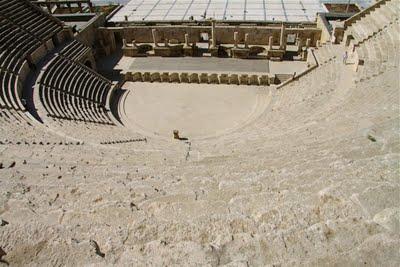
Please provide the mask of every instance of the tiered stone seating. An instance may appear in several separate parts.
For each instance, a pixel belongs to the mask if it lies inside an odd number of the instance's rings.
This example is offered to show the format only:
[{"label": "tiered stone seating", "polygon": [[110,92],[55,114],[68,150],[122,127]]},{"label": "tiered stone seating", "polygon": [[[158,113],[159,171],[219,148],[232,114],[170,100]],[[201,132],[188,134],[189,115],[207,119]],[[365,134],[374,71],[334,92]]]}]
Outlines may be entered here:
[{"label": "tiered stone seating", "polygon": [[[0,125],[0,233],[1,261],[12,266],[28,265],[173,266],[267,266],[293,265],[306,266],[397,266],[399,261],[399,205],[400,201],[399,164],[399,54],[398,26],[393,23],[360,44],[356,49],[364,59],[363,69],[355,74],[351,64],[344,65],[340,57],[347,47],[328,44],[316,50],[319,66],[277,90],[274,86],[256,89],[269,91],[264,103],[258,105],[246,123],[229,132],[203,139],[183,141],[136,137],[127,129],[107,123],[107,115],[101,105],[102,95],[110,85],[108,81],[75,61],[75,53],[63,50],[50,61],[39,78],[40,94],[46,113],[53,115],[41,125],[29,125],[16,119],[25,115],[8,107],[11,95],[1,94]],[[181,76],[176,73],[172,75],[153,75],[153,79],[180,80]],[[209,80],[206,75],[184,75],[185,80]],[[353,83],[352,78],[364,72],[369,78]],[[237,83],[246,80],[246,76],[224,77]],[[100,146],[88,145],[86,140],[104,145]],[[151,81],[152,75],[146,72],[146,80]]]},{"label": "tiered stone seating", "polygon": [[74,61],[79,61],[79,60],[83,54],[84,55],[91,49],[80,42],[74,39],[68,44],[60,51],[60,54],[67,58],[68,58]]},{"label": "tiered stone seating", "polygon": [[[70,55],[67,50],[54,57],[52,61],[43,69],[38,81],[38,87],[40,94],[40,98],[46,109],[48,115],[56,118],[108,124],[114,124],[107,114],[106,105],[107,97],[112,87],[112,83],[85,66],[63,55]],[[72,58],[78,56],[74,54]],[[78,54],[81,50],[77,50]]]},{"label": "tiered stone seating", "polygon": [[367,14],[362,17],[350,26],[347,29],[347,34],[351,34],[354,39],[353,44],[357,45],[361,43],[375,35],[391,24],[399,20],[399,13],[400,11],[399,6],[400,2],[397,0],[391,0],[387,1],[379,7]]},{"label": "tiered stone seating", "polygon": [[[135,147],[125,144],[117,149],[87,146],[57,146],[50,150],[45,147],[33,146],[34,153],[8,146],[8,157],[2,160],[4,168],[0,179],[7,204],[1,217],[11,223],[2,228],[1,241],[14,240],[7,247],[11,263],[21,259],[19,247],[23,247],[25,253],[48,255],[62,264],[86,265],[94,263],[108,265],[117,262],[122,265],[159,265],[219,265],[276,265],[294,262],[299,265],[317,266],[328,262],[333,265],[363,265],[373,263],[396,266],[398,254],[397,214],[399,197],[398,164],[399,143],[398,138],[398,103],[399,91],[392,81],[396,70],[392,69],[368,81],[354,85],[351,81],[350,66],[345,70],[339,57],[317,68],[298,80],[276,91],[270,87],[273,96],[272,103],[256,121],[230,134],[212,139],[191,142],[191,147],[181,142],[171,142],[167,145],[157,140],[135,143]],[[35,256],[17,261],[23,264],[42,263],[44,258]],[[25,218],[31,225],[15,222],[12,218]],[[343,53],[343,47],[335,46],[331,50]],[[375,135],[376,141],[371,141],[369,134]],[[26,247],[27,240],[36,245]],[[13,168],[9,168],[13,161],[17,165]]]},{"label": "tiered stone seating", "polygon": [[332,46],[330,43],[326,43],[319,47],[316,47],[314,51],[314,53],[317,58],[318,64],[321,65],[325,64],[334,59],[337,57],[337,53],[336,53],[332,51]]},{"label": "tiered stone seating", "polygon": [[357,82],[379,75],[389,69],[398,67],[399,61],[399,55],[395,52],[400,48],[400,44],[399,37],[400,39],[399,29],[400,25],[399,22],[394,22],[374,36],[359,45],[360,46],[355,47],[355,51],[358,59],[363,61],[362,65],[358,66],[358,73],[354,80]]},{"label": "tiered stone seating", "polygon": [[2,83],[2,90],[0,91],[0,95],[3,101],[1,105],[6,107],[20,110],[24,109],[19,100],[18,93],[20,85],[21,87],[18,76],[22,69],[22,68],[27,67],[26,56],[41,44],[40,40],[29,34],[20,30],[20,29],[5,19],[0,17],[1,21],[0,31],[1,35],[0,40],[1,51],[0,58],[0,72]]},{"label": "tiered stone seating", "polygon": [[0,11],[1,17],[5,18],[12,23],[16,25],[23,31],[27,32],[41,40],[45,40],[50,38],[57,32],[62,31],[62,24],[56,19],[48,15],[26,0],[0,0]]},{"label": "tiered stone seating", "polygon": [[[21,75],[25,75],[29,68],[27,58],[48,39],[61,30],[63,25],[57,20],[50,17],[43,12],[39,10],[28,1],[23,0],[19,1],[0,0],[0,79],[1,83],[0,98],[0,109],[8,109],[16,120],[24,119],[29,120],[24,116],[20,116],[25,109],[24,105],[21,101],[21,95],[24,79]],[[15,115],[12,110],[16,110]]]}]

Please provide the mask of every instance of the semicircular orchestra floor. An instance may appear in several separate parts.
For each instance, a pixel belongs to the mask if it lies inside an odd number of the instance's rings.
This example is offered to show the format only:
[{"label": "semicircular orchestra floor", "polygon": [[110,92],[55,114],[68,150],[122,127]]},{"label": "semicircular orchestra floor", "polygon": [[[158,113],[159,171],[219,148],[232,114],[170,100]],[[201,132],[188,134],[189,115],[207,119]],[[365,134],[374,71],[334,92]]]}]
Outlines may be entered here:
[{"label": "semicircular orchestra floor", "polygon": [[243,86],[196,84],[127,82],[123,88],[129,90],[120,107],[124,124],[133,130],[152,137],[172,138],[173,130],[179,130],[180,136],[192,139],[210,138],[233,131],[252,121],[265,110],[271,98],[269,88],[258,86]]}]

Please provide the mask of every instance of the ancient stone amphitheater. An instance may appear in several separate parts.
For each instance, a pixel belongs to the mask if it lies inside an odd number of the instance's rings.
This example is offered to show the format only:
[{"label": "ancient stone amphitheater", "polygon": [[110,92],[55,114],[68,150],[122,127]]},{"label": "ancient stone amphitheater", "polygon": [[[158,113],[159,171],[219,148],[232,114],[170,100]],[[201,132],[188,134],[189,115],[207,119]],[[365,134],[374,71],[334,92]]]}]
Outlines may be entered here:
[{"label": "ancient stone amphitheater", "polygon": [[[183,140],[173,139],[171,128],[170,136],[159,136],[124,124],[124,109],[121,101],[112,101],[111,92],[118,90],[117,85],[80,61],[81,55],[92,49],[77,40],[65,38],[65,24],[26,0],[0,0],[0,261],[0,265],[59,266],[108,266],[112,265],[199,266],[286,266],[290,265],[369,266],[398,266],[400,261],[399,104],[399,0],[380,1],[378,6],[360,14],[346,26],[343,43],[337,44],[327,43],[308,48],[317,63],[300,77],[296,77],[279,86],[258,86],[258,103],[244,122],[223,131]],[[342,57],[345,50],[349,53],[348,64],[343,64]],[[237,88],[229,84],[229,91]],[[218,90],[219,85],[209,85]],[[159,113],[167,112],[160,107]]]}]

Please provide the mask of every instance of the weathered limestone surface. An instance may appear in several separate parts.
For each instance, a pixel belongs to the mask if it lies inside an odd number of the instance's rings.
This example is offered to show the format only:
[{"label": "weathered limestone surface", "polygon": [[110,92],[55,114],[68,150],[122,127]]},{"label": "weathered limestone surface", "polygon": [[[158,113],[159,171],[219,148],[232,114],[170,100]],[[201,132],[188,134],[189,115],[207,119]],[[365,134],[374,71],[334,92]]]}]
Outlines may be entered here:
[{"label": "weathered limestone surface", "polygon": [[[74,88],[77,92],[55,90],[48,94],[32,93],[39,117],[46,119],[44,124],[38,123],[21,110],[7,105],[14,93],[0,88],[0,266],[226,266],[397,266],[400,261],[400,168],[399,114],[400,110],[398,35],[397,1],[387,1],[391,19],[376,33],[364,32],[368,27],[364,17],[351,25],[353,31],[367,34],[356,39],[346,66],[341,57],[347,48],[342,45],[322,45],[315,52],[318,67],[281,88],[260,86],[257,93],[266,95],[254,108],[246,121],[236,127],[201,139],[178,140],[174,138],[166,139],[144,130],[140,125],[106,125],[68,119],[45,117],[47,110],[110,118],[108,114],[98,112],[85,97],[73,97],[82,87],[96,73],[84,67],[75,73],[65,73],[64,82]],[[141,74],[133,73],[131,79],[150,81],[170,79],[181,83],[182,77],[177,73],[152,75],[146,72]],[[246,81],[255,82],[254,77],[234,74],[220,77],[234,84]],[[116,105],[120,109],[121,121],[125,122],[123,95]],[[209,75],[184,76],[207,84]],[[354,54],[365,63],[353,72]],[[273,77],[260,76],[260,84],[273,83]],[[54,99],[51,106],[43,107],[45,98]],[[101,89],[81,94],[101,95]],[[154,118],[165,110],[159,105]],[[182,84],[189,91],[191,84]],[[205,110],[209,102],[203,101]]]}]

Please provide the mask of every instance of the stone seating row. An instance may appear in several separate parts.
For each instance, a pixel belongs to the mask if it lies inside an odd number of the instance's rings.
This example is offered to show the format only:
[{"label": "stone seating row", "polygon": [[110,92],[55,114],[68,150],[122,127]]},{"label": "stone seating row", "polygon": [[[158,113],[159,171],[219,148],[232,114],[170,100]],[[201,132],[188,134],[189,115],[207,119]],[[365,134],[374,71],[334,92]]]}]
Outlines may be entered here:
[{"label": "stone seating row", "polygon": [[265,86],[267,85],[274,84],[275,81],[274,76],[270,76],[266,74],[237,74],[215,73],[192,73],[162,72],[164,73],[156,72],[133,72],[135,73],[128,72],[126,75],[126,79],[129,81],[140,82],[157,82],[180,83],[196,83],[219,84],[254,85],[261,85]]},{"label": "stone seating row", "polygon": [[47,146],[54,145],[62,145],[66,146],[71,145],[84,145],[84,142],[79,141],[75,142],[66,142],[60,141],[56,142],[42,141],[34,141],[36,140],[29,141],[23,140],[25,141],[16,141],[5,139],[4,140],[0,140],[0,145],[38,145],[42,146],[47,145]]},{"label": "stone seating row", "polygon": [[369,79],[383,73],[388,69],[395,67],[398,67],[398,63],[399,57],[396,52],[400,45],[398,28],[400,24],[396,23],[384,29],[383,31],[369,39],[355,48],[355,51],[359,60],[362,59],[362,64],[359,68],[357,75],[354,80],[357,83],[361,81]]},{"label": "stone seating row", "polygon": [[85,121],[73,120],[69,120],[56,118],[52,118],[53,120],[48,125],[53,129],[58,132],[60,132],[69,137],[75,139],[90,143],[99,144],[119,144],[115,141],[128,140],[135,140],[144,139],[144,137],[138,134],[134,134],[129,130],[123,127],[111,124],[106,124],[94,123]]},{"label": "stone seating row", "polygon": [[37,48],[41,45],[41,40],[33,36],[26,32],[21,30],[17,27],[7,22],[0,29],[0,34],[2,35],[0,38],[0,46],[1,50],[0,59],[0,68],[14,73],[18,73],[20,67],[25,58]]},{"label": "stone seating row", "polygon": [[[8,1],[0,0],[0,81],[1,85],[0,92],[0,108],[17,110],[19,115],[14,117],[14,120],[19,120],[25,109],[25,107],[21,100],[24,80],[29,69],[28,61],[31,54],[45,42],[50,37],[62,29],[62,24],[57,24],[56,20],[52,19],[32,5],[26,1]],[[27,121],[31,120],[25,116],[22,116]]]},{"label": "stone seating row", "polygon": [[[292,130],[299,128],[306,128],[301,125],[310,125],[320,118],[329,118],[329,122],[333,120],[332,113],[337,106],[344,107],[347,102],[346,112],[350,118],[350,110],[353,112],[365,113],[365,102],[369,105],[378,98],[376,88],[380,88],[379,83],[384,83],[385,78],[373,77],[367,82],[364,81],[357,85],[357,89],[338,87],[341,83],[340,79],[341,75],[340,72],[345,73],[348,71],[342,69],[342,64],[340,60],[336,59],[326,64],[317,68],[301,79],[278,91],[270,111],[276,112],[275,115],[267,115],[264,121],[260,120],[258,125],[256,134],[267,132],[270,137],[275,129],[277,134],[287,131],[281,126],[289,125]],[[298,130],[298,138],[305,141],[319,135],[315,131],[309,132],[305,130],[303,132]],[[362,97],[356,96],[348,97],[356,90]],[[390,103],[377,103],[377,106],[390,106]],[[343,126],[334,127],[333,123],[330,128],[343,130]],[[388,52],[390,57],[397,52]],[[374,85],[370,85],[369,82],[374,82]],[[380,101],[385,101],[385,98],[381,98]],[[386,70],[382,75],[388,74]],[[395,104],[397,100],[391,99]],[[377,38],[377,41],[383,40]],[[299,124],[294,124],[298,122],[302,122]],[[322,124],[321,131],[324,128]],[[367,86],[370,89],[366,90]]]},{"label": "stone seating row", "polygon": [[147,139],[145,138],[138,138],[134,139],[120,140],[104,141],[100,142],[100,144],[120,144],[136,142],[147,142]]},{"label": "stone seating row", "polygon": [[[241,151],[245,153],[251,150],[265,145],[262,140],[276,136],[282,136],[298,131],[298,138],[303,140],[308,143],[312,137],[309,132],[300,129],[305,129],[317,119],[328,117],[331,111],[330,106],[335,106],[336,98],[335,96],[338,92],[337,87],[340,77],[340,67],[342,66],[337,58],[317,68],[279,90],[275,90],[271,101],[268,105],[263,114],[259,115],[259,118],[249,124],[241,130],[227,136],[221,143],[232,145],[232,147],[240,146],[241,138],[245,140],[260,140],[260,143],[256,143],[250,147],[241,146]],[[218,148],[229,152],[230,146]]]},{"label": "stone seating row", "polygon": [[[0,144],[9,145],[61,145],[84,144],[86,140],[91,143],[106,144],[118,144],[135,142],[146,141],[142,136],[134,135],[128,130],[114,125],[93,123],[85,121],[71,120],[52,118],[54,120],[51,124],[53,130],[59,130],[58,133],[62,133],[65,137],[61,137],[55,134],[56,131],[52,132],[48,131],[49,124],[42,128],[36,124],[27,124],[24,119],[25,115],[18,111],[12,109],[0,108]],[[66,141],[70,138],[76,141]],[[118,140],[115,140],[115,136],[118,136]],[[92,133],[96,133],[95,137]]]},{"label": "stone seating row", "polygon": [[70,120],[109,124],[113,123],[109,117],[105,108],[108,94],[111,88],[112,84],[104,78],[87,67],[60,54],[55,56],[51,62],[42,70],[39,76],[37,87],[39,91],[40,98],[47,112],[48,116]]},{"label": "stone seating row", "polygon": [[23,106],[20,106],[18,101],[19,97],[17,94],[17,89],[16,87],[20,86],[19,81],[17,76],[11,73],[0,70],[0,76],[1,86],[2,90],[0,94],[0,106],[13,108],[18,110],[19,109],[23,109]]},{"label": "stone seating row", "polygon": [[[276,120],[273,125],[279,125],[279,120],[284,120],[288,118],[301,121],[304,114],[309,114],[307,118],[311,118],[311,114],[316,114],[320,110],[330,104],[329,100],[331,95],[337,88],[339,73],[338,59],[337,58],[320,66],[306,75],[279,90],[271,107],[271,108],[280,115],[271,119]],[[322,99],[326,99],[326,101],[322,101]],[[318,101],[319,104],[314,104]]]},{"label": "stone seating row", "polygon": [[72,94],[89,100],[104,105],[108,91],[111,86],[111,82],[85,66],[77,62],[72,61],[62,56],[57,56],[46,68],[41,78],[40,83],[53,88],[67,91]]},{"label": "stone seating row", "polygon": [[86,46],[77,40],[74,39],[61,50],[60,53],[62,55],[65,57],[75,61],[78,61],[81,57],[81,56],[86,54],[90,49],[90,48]]},{"label": "stone seating row", "polygon": [[18,126],[31,125],[31,121],[28,119],[23,111],[10,108],[2,106],[0,106],[0,115],[2,122],[3,120],[4,125],[9,124],[11,124],[15,126],[18,125]]},{"label": "stone seating row", "polygon": [[47,39],[53,35],[57,32],[62,30],[62,24],[58,21],[56,19],[52,18],[32,4],[28,1],[24,0],[0,0],[0,14],[6,18],[11,22],[17,25],[24,30],[36,36],[40,39]]},{"label": "stone seating row", "polygon": [[26,115],[19,111],[12,109],[0,108],[0,144],[9,145],[9,144],[20,145],[33,145],[38,144],[38,145],[50,143],[53,144],[57,144],[62,141],[65,141],[65,138],[61,139],[53,133],[50,133],[46,130],[33,123],[26,120]]},{"label": "stone seating row", "polygon": [[103,112],[101,108],[88,101],[78,97],[69,95],[63,92],[60,92],[44,86],[39,87],[40,92],[41,100],[46,110],[49,117],[71,120],[90,122],[97,123],[111,123]]},{"label": "stone seating row", "polygon": [[348,27],[347,32],[353,36],[354,40],[353,44],[357,45],[361,43],[375,35],[381,31],[389,25],[399,20],[399,10],[397,1],[387,1],[387,2],[363,17]]},{"label": "stone seating row", "polygon": [[331,61],[336,58],[336,54],[332,52],[332,47],[331,43],[326,43],[319,47],[316,47],[314,51],[314,53],[317,59],[319,65],[322,65],[327,63],[327,62]]}]

